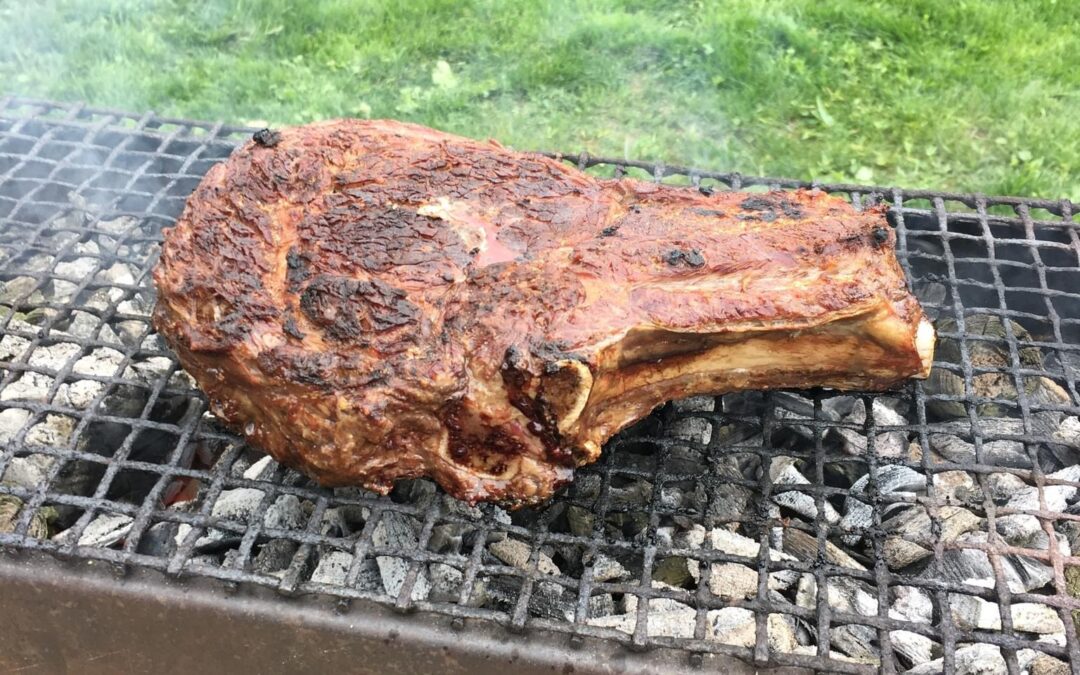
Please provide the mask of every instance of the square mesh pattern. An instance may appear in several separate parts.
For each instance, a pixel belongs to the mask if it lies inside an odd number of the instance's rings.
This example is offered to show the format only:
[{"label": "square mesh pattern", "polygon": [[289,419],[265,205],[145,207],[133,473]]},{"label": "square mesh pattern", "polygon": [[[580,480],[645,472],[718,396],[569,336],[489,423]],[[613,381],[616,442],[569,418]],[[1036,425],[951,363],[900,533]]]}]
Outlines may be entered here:
[{"label": "square mesh pattern", "polygon": [[693,665],[734,657],[765,666],[801,666],[838,672],[974,672],[975,663],[1010,674],[1080,664],[1073,612],[1080,609],[1078,564],[1080,463],[1080,224],[1070,202],[805,183],[579,156],[560,157],[598,175],[639,177],[707,190],[819,187],[856,204],[887,203],[904,269],[940,331],[935,377],[886,394],[813,391],[740,393],[673,402],[609,442],[598,464],[580,471],[574,483],[544,507],[509,513],[491,505],[470,507],[445,496],[428,481],[402,481],[387,498],[356,489],[325,489],[260,455],[214,421],[204,399],[148,324],[153,295],[150,275],[161,237],[202,175],[252,132],[248,129],[8,97],[0,105],[0,546],[131,566],[337,598],[343,612],[355,598],[452,616],[463,631],[473,621],[493,621],[519,631],[536,627],[566,633],[568,648],[590,635],[641,649],[662,646],[684,650]]}]

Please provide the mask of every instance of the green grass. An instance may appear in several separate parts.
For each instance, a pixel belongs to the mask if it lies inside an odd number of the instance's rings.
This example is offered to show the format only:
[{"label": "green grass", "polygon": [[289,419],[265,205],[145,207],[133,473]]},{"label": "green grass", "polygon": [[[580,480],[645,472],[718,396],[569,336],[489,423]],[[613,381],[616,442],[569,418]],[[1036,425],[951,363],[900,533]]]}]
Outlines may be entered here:
[{"label": "green grass", "polygon": [[855,0],[734,0],[729,2],[502,0],[326,0],[312,4],[290,0],[236,0],[232,3],[185,0],[0,0],[0,91],[198,118],[293,123],[335,116],[394,117],[476,137],[493,137],[520,149],[560,149],[782,176],[1080,199],[1080,1],[913,0],[882,2]]}]

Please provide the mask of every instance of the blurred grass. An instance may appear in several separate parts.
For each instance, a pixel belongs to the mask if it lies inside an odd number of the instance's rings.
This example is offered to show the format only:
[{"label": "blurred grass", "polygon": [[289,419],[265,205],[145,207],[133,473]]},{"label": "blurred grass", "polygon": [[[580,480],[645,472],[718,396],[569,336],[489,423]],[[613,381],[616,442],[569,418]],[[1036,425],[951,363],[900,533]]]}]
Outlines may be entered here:
[{"label": "blurred grass", "polygon": [[188,117],[293,123],[335,116],[394,117],[476,137],[493,137],[520,149],[588,150],[591,154],[666,161],[761,174],[1080,200],[1080,3],[1073,0],[914,0],[893,3],[856,0],[735,0],[728,2],[501,0],[325,0],[316,4],[278,0],[194,1],[190,0],[0,0],[0,91]]}]

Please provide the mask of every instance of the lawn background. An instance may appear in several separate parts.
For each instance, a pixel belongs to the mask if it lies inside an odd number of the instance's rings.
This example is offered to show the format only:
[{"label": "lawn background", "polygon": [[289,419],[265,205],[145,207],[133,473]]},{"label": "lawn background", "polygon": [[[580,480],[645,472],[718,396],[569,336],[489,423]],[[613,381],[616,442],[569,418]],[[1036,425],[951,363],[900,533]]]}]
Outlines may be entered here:
[{"label": "lawn background", "polygon": [[0,91],[185,117],[285,124],[337,116],[394,117],[476,137],[493,137],[519,149],[552,149],[687,164],[748,173],[1080,200],[1080,0],[947,1],[775,0],[692,1],[426,0],[238,0],[232,2],[173,0],[0,0]]}]

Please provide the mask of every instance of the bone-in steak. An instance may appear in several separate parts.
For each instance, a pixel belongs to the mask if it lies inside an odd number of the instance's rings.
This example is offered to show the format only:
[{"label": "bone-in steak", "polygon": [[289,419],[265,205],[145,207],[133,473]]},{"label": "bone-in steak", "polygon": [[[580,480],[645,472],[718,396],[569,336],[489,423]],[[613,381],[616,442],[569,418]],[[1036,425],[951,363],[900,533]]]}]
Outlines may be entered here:
[{"label": "bone-in steak", "polygon": [[154,323],[207,394],[216,414],[280,461],[331,485],[360,485],[385,493],[399,477],[431,476],[455,497],[516,505],[539,502],[572,477],[574,467],[596,460],[606,439],[671,398],[751,388],[810,387],[881,389],[929,371],[934,333],[908,290],[894,253],[894,236],[880,207],[857,213],[847,202],[813,191],[759,194],[715,193],[629,180],[600,180],[549,159],[400,122],[342,120],[260,134],[207,174],[166,239],[154,277],[159,291]]}]

